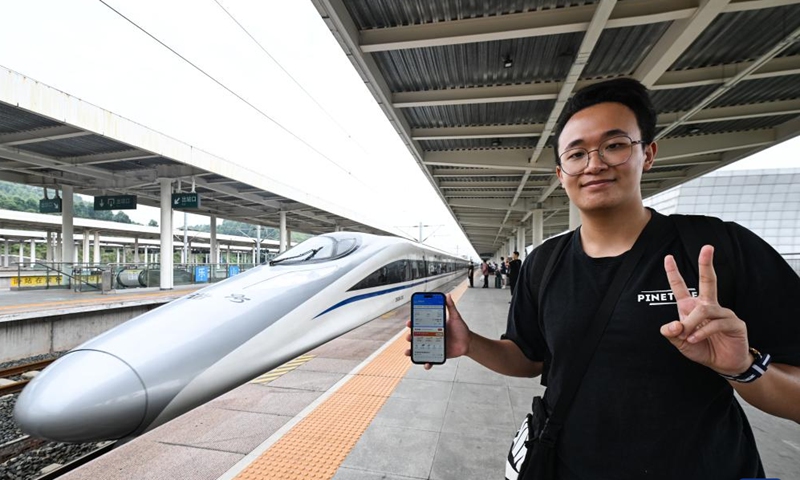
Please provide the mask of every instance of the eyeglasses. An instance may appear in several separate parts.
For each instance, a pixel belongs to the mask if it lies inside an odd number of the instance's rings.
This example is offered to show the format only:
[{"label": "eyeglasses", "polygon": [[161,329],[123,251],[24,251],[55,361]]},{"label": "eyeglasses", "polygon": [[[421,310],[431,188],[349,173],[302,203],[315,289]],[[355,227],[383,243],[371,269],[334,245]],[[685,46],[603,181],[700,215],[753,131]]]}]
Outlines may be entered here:
[{"label": "eyeglasses", "polygon": [[591,152],[597,152],[601,160],[607,165],[611,167],[621,165],[627,162],[632,155],[633,145],[640,144],[644,144],[643,140],[633,141],[629,136],[618,136],[605,140],[597,149],[587,150],[583,148],[574,148],[567,150],[559,155],[559,163],[562,171],[567,174],[574,176],[579,175],[585,171],[589,164]]}]

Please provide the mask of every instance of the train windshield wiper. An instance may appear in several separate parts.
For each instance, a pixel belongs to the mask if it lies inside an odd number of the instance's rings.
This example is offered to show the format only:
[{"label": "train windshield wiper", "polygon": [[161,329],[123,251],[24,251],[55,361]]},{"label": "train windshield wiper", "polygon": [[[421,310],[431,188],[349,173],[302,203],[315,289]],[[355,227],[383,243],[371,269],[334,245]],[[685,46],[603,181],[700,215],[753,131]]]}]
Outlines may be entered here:
[{"label": "train windshield wiper", "polygon": [[307,250],[300,254],[288,257],[278,259],[270,261],[268,265],[273,266],[286,261],[299,259],[299,258],[303,257],[301,261],[306,261],[314,257],[314,255],[325,247],[320,247],[315,249]]}]

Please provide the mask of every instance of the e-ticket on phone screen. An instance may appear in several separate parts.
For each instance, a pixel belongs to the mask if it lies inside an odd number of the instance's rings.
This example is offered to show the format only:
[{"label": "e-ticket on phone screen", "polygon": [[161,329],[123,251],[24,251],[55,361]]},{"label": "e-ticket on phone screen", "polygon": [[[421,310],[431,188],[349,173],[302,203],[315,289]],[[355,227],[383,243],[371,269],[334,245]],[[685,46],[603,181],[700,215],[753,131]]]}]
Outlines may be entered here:
[{"label": "e-ticket on phone screen", "polygon": [[438,292],[420,292],[412,294],[411,323],[412,336],[411,345],[411,358],[413,363],[422,364],[426,363],[437,364],[444,364],[446,357],[446,348],[445,325],[446,317],[445,294]]}]

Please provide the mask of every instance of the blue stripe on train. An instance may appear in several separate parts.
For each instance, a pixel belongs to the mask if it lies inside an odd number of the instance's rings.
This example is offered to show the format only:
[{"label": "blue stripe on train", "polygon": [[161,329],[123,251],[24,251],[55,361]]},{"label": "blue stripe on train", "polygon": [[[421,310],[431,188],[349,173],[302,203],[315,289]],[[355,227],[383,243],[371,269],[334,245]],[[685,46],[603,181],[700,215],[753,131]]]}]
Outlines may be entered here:
[{"label": "blue stripe on train", "polygon": [[336,309],[351,303],[378,296],[418,286],[451,274],[456,272],[450,272],[452,273],[443,274],[438,277],[434,277],[418,282],[407,285],[396,287],[374,292],[358,295],[344,300],[330,307],[316,316],[316,318]]}]

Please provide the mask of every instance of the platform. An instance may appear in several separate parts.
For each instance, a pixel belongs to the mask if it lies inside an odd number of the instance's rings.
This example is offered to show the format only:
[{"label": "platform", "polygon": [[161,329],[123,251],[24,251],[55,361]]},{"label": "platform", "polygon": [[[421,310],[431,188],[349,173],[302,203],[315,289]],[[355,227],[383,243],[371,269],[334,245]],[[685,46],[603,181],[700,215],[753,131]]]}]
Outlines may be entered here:
[{"label": "platform", "polygon": [[[537,379],[508,378],[493,373],[464,357],[428,371],[412,365],[401,352],[407,347],[402,335],[409,310],[406,305],[314,350],[266,376],[238,388],[122,446],[103,457],[62,477],[67,480],[110,479],[164,480],[177,478],[198,480],[265,479],[405,480],[412,479],[460,480],[502,478],[505,455],[519,421],[527,411],[531,397],[542,391]],[[757,438],[768,476],[785,479],[798,478],[800,467],[800,431],[794,423],[765,415],[745,405]],[[510,293],[504,289],[467,288],[463,283],[452,291],[460,311],[472,329],[483,335],[496,338],[503,332]]]}]

